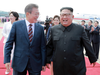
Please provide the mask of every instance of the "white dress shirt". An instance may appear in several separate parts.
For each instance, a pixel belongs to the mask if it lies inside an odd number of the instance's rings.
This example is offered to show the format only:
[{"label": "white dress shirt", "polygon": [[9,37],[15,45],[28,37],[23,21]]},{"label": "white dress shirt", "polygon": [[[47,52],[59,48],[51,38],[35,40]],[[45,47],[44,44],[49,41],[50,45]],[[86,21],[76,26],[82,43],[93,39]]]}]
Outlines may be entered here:
[{"label": "white dress shirt", "polygon": [[4,35],[4,39],[3,43],[6,43],[8,37],[11,29],[12,27],[12,26],[11,22],[8,22],[4,23],[4,26],[2,32],[3,37]]},{"label": "white dress shirt", "polygon": [[30,23],[32,25],[33,37],[34,35],[34,27],[35,27],[34,23],[32,23],[28,22],[25,18],[26,25],[27,27],[27,31],[29,34],[29,29],[30,25],[29,27]]}]

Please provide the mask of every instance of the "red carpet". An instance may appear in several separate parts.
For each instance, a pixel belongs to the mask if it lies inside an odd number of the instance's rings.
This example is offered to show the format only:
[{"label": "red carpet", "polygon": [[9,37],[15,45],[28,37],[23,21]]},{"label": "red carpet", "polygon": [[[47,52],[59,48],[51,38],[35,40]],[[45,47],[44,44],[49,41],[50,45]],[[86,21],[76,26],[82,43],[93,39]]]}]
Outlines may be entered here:
[{"label": "red carpet", "polygon": [[[4,36],[0,41],[0,75],[6,75],[4,74],[6,70],[4,63],[3,65],[4,58],[3,55],[3,47],[4,43],[3,45]],[[42,75],[50,75],[50,70],[48,69],[46,69],[46,72],[41,72]],[[12,68],[11,71],[9,75],[12,75]]]},{"label": "red carpet", "polygon": [[3,27],[0,27],[1,30]]},{"label": "red carpet", "polygon": [[[94,67],[92,67],[92,64],[91,66],[87,57],[85,57],[87,70],[86,75],[100,75],[100,64],[96,63],[96,66]],[[6,75],[4,73],[6,69],[4,64],[3,63],[3,44],[4,46],[3,42],[4,38],[3,37],[0,41],[0,75]],[[42,74],[43,75],[51,75],[50,72],[49,68],[48,70],[47,68],[45,72],[41,72]],[[12,75],[12,68],[11,71],[9,75]]]}]

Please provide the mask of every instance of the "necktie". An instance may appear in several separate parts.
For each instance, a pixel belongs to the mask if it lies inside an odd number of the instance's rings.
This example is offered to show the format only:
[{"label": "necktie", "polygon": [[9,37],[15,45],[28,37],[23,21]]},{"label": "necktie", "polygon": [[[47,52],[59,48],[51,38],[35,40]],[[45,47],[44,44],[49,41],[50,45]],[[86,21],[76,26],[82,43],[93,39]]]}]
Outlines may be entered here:
[{"label": "necktie", "polygon": [[33,33],[32,29],[32,25],[30,23],[29,26],[29,34],[28,32],[29,36],[30,44],[32,41]]}]

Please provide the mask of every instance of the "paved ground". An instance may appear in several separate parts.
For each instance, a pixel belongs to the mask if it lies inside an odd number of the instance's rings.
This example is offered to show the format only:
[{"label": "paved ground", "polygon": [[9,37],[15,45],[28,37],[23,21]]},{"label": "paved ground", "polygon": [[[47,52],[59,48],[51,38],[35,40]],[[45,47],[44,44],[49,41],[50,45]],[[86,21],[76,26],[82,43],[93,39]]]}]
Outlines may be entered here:
[{"label": "paved ground", "polygon": [[[2,29],[0,28],[0,41],[2,37],[1,31],[2,32]],[[100,51],[99,51],[99,58],[97,62],[100,64]],[[3,23],[0,23],[0,27],[3,27],[4,24]],[[100,49],[99,49],[100,50]]]}]

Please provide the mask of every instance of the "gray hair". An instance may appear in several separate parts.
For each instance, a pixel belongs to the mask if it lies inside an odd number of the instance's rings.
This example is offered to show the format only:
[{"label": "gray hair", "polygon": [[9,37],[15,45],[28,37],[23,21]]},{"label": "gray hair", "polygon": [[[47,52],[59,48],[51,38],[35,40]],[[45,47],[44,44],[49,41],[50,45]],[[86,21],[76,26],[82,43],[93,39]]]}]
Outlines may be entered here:
[{"label": "gray hair", "polygon": [[27,12],[31,13],[33,8],[38,8],[38,5],[34,4],[28,4],[25,8],[24,12],[25,10],[25,15],[26,13]]}]

